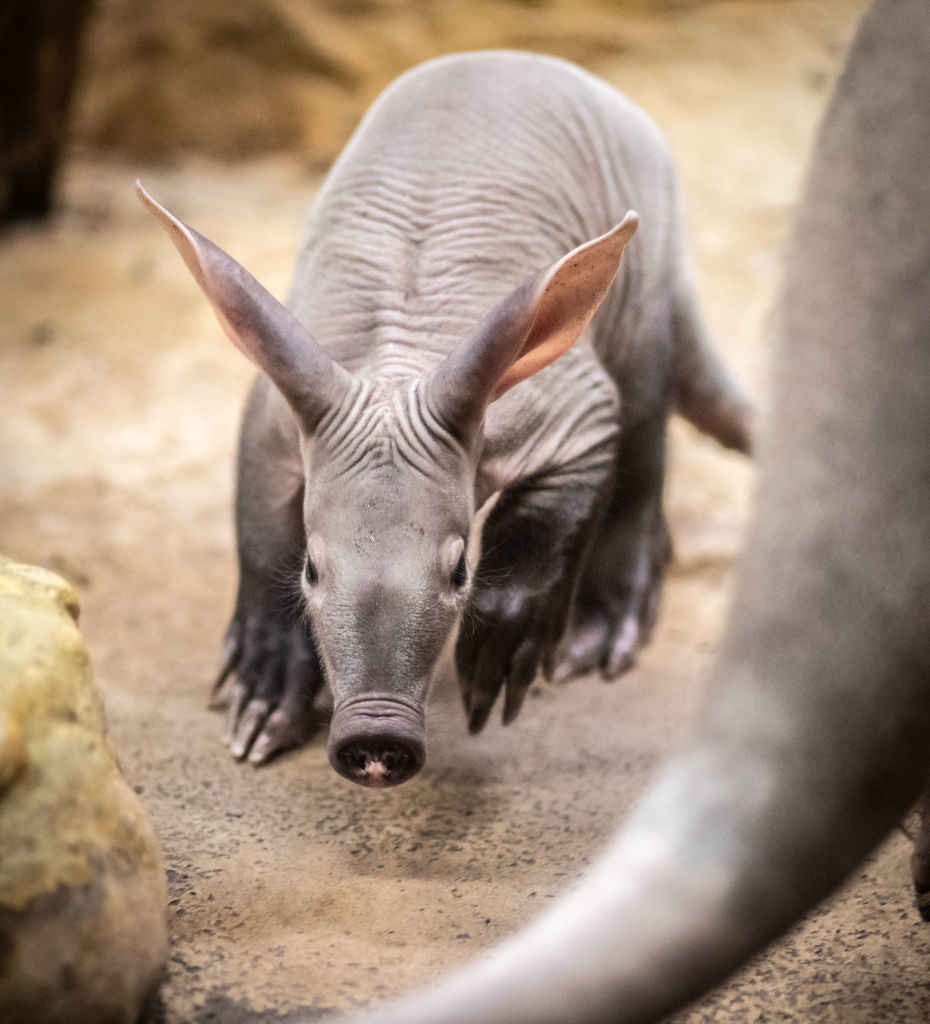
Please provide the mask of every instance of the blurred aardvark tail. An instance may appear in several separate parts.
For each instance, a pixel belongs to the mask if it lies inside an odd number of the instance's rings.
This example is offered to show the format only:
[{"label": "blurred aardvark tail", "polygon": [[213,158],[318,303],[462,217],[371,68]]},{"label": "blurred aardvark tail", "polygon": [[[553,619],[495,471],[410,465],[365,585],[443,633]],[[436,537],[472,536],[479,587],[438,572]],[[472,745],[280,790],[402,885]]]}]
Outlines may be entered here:
[{"label": "blurred aardvark tail", "polygon": [[715,438],[723,445],[749,455],[753,453],[755,411],[753,405],[726,368],[714,347],[697,305],[690,269],[683,265],[679,275],[675,322],[675,365],[673,375],[673,399],[676,411],[700,430]]}]

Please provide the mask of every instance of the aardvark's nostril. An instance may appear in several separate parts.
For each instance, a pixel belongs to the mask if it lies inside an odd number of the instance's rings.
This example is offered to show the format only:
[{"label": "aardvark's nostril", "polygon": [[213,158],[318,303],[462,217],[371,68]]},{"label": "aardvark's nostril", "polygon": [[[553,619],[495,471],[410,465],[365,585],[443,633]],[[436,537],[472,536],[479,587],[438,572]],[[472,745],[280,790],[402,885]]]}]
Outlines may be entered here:
[{"label": "aardvark's nostril", "polygon": [[358,740],[347,744],[338,751],[336,757],[342,774],[356,783],[373,788],[381,788],[396,785],[406,781],[419,771],[422,763],[409,748],[396,741]]}]

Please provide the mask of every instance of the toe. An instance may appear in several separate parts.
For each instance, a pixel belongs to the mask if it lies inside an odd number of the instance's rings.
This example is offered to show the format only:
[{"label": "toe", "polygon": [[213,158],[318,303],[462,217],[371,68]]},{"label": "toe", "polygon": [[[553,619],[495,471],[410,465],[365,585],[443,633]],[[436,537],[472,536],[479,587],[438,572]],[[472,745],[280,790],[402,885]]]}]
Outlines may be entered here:
[{"label": "toe", "polygon": [[242,650],[237,633],[231,629],[224,642],[220,663],[211,691],[208,707],[212,710],[221,710],[229,705],[233,675],[241,659]]},{"label": "toe", "polygon": [[610,649],[603,669],[603,673],[606,679],[614,679],[632,667],[635,662],[639,646],[640,634],[638,618],[630,614],[621,623]]},{"label": "toe", "polygon": [[245,707],[236,725],[230,744],[230,750],[234,758],[241,759],[246,756],[256,735],[261,729],[269,714],[269,705],[266,700],[258,698],[250,701]]},{"label": "toe", "polygon": [[597,670],[604,659],[604,655],[608,645],[609,636],[605,622],[590,622],[573,629],[563,646],[559,663],[554,674],[555,682],[562,683]]},{"label": "toe", "polygon": [[284,709],[279,708],[270,715],[252,744],[248,754],[248,761],[256,765],[265,763],[276,754],[299,745],[305,741],[307,730],[303,728],[290,717]]},{"label": "toe", "polygon": [[468,729],[469,733],[474,735],[482,731],[490,715],[495,700],[496,694],[479,693],[474,696],[469,710]]},{"label": "toe", "polygon": [[503,713],[503,725],[510,725],[519,713],[528,691],[536,676],[538,661],[538,646],[527,641],[516,651],[505,687],[505,697]]},{"label": "toe", "polygon": [[228,707],[226,719],[226,725],[223,742],[230,746],[234,737],[241,712],[248,700],[250,691],[246,683],[241,679],[237,678],[229,691],[227,703]]}]

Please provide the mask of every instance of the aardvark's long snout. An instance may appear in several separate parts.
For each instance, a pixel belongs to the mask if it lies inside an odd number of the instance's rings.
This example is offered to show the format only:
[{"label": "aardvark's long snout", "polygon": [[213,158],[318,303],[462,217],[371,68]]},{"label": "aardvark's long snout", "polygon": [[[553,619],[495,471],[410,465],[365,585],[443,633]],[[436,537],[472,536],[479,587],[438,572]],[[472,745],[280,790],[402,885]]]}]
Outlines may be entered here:
[{"label": "aardvark's long snout", "polygon": [[373,788],[393,786],[407,781],[423,767],[426,757],[426,725],[422,706],[392,694],[370,693],[346,699],[335,707],[330,728],[329,759],[334,771],[353,782]]}]

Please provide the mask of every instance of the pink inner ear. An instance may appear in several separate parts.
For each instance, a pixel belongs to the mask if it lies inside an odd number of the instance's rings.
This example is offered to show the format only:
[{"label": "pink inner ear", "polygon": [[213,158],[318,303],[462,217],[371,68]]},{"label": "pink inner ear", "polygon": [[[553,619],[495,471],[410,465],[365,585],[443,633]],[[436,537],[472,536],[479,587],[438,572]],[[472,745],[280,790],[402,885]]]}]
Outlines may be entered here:
[{"label": "pink inner ear", "polygon": [[609,289],[618,270],[623,251],[638,227],[638,217],[631,210],[621,223],[608,233],[572,251],[552,266],[545,276],[537,301],[537,312],[519,356],[501,376],[490,400],[496,400],[512,387],[543,369],[564,354],[581,336]]},{"label": "pink inner ear", "polygon": [[496,400],[512,387],[538,372],[556,360],[572,346],[587,325],[590,315],[580,324],[572,324],[572,329],[563,328],[557,335],[547,335],[541,332],[543,340],[534,343],[533,339],[537,334],[535,325],[524,347],[524,353],[505,371],[495,388],[491,400]]}]

